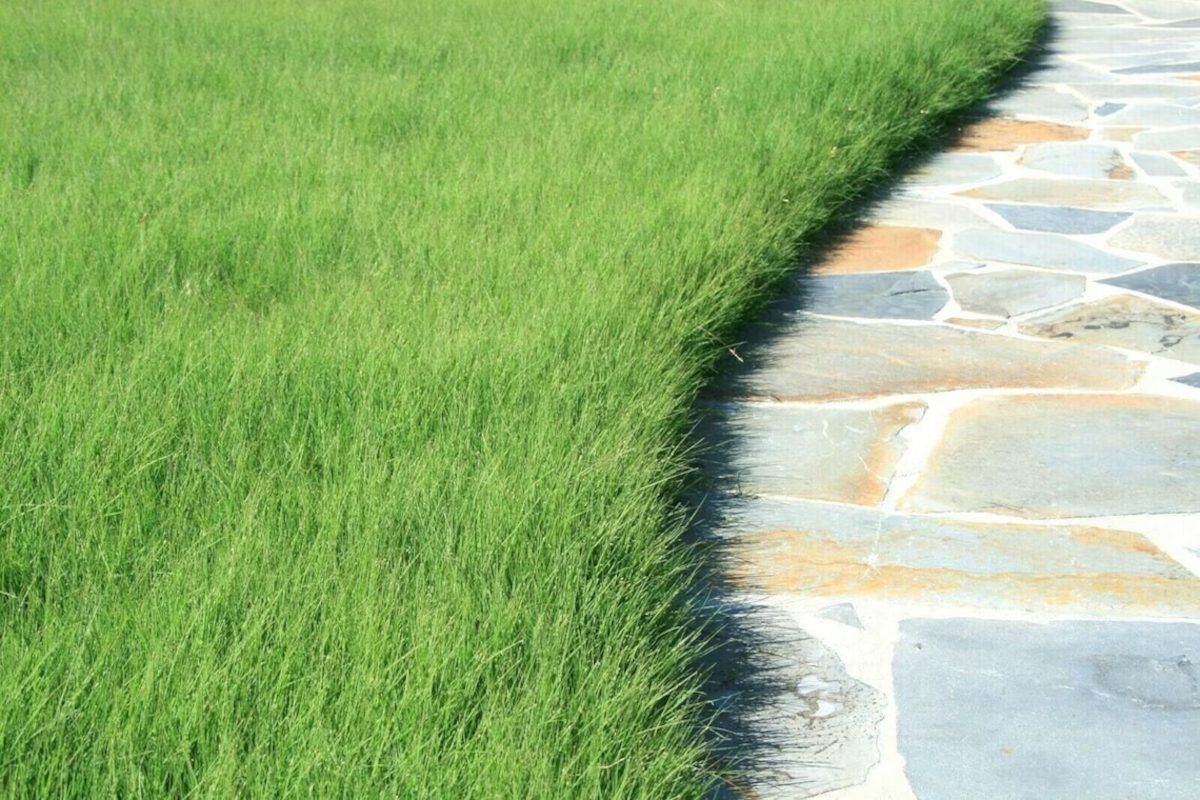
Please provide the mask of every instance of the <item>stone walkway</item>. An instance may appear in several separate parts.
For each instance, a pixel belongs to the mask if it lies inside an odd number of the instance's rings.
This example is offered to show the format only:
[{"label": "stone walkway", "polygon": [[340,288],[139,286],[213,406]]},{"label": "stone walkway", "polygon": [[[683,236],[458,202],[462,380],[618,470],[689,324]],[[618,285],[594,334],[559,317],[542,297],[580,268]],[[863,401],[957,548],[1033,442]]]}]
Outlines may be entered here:
[{"label": "stone walkway", "polygon": [[960,145],[934,158],[873,212],[870,222],[798,284],[795,308],[746,354],[747,368],[711,406],[723,455],[715,461],[721,536],[729,545],[732,594],[765,641],[756,650],[758,695],[746,674],[730,671],[720,700],[740,709],[763,748],[750,796],[944,800],[1019,798],[1200,798],[1200,269],[1200,0],[1052,0],[1056,25],[1043,66],[991,108],[997,116],[966,129]]}]

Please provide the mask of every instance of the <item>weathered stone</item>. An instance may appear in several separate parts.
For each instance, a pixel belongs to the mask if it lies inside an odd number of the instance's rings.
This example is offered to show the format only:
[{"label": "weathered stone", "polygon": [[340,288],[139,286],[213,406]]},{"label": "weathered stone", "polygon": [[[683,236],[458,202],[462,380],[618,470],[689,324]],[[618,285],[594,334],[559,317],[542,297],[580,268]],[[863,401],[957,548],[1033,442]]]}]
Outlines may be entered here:
[{"label": "weathered stone", "polygon": [[906,178],[907,183],[921,185],[950,185],[982,182],[998,177],[1001,173],[1000,167],[991,156],[984,154],[962,153],[943,153],[933,157],[930,161]]},{"label": "weathered stone", "polygon": [[1122,211],[1170,208],[1168,199],[1153,187],[1131,182],[1103,180],[1058,180],[1019,178],[1005,182],[958,192],[960,196],[990,200],[1084,207],[1093,209]]},{"label": "weathered stone", "polygon": [[1091,144],[1051,143],[1036,146],[1027,151],[1020,163],[1031,169],[1059,174],[1088,178],[1105,178],[1126,177],[1121,168],[1128,168],[1117,149],[1107,145]]},{"label": "weathered stone", "polygon": [[1131,142],[1136,135],[1147,129],[1140,127],[1112,127],[1106,128],[1101,132],[1107,141],[1125,142]]},{"label": "weathered stone", "polygon": [[1111,80],[1111,75],[1107,72],[1078,64],[1064,61],[1057,61],[1038,68],[1029,75],[1023,83],[1027,86],[1042,86],[1066,83],[1103,83]]},{"label": "weathered stone", "polygon": [[1182,150],[1195,147],[1200,140],[1200,127],[1162,131],[1152,130],[1137,135],[1134,140],[1135,145],[1141,150],[1168,151]]},{"label": "weathered stone", "polygon": [[1024,334],[1054,339],[1064,338],[1125,348],[1200,365],[1200,315],[1168,307],[1140,297],[1125,295],[1111,297],[1037,317],[1019,327]]},{"label": "weathered stone", "polygon": [[1004,319],[973,318],[955,317],[944,320],[946,323],[962,327],[986,330],[995,330],[1001,328],[1006,324]]},{"label": "weathered stone", "polygon": [[1067,613],[1191,618],[1200,612],[1200,580],[1140,534],[1076,524],[1045,525],[968,522],[839,505],[754,499],[730,515],[729,571],[738,586],[752,591],[826,597],[897,599],[938,605]]},{"label": "weathered stone", "polygon": [[964,310],[982,314],[1012,317],[1063,303],[1082,296],[1086,288],[1086,277],[1073,275],[1058,275],[1028,270],[1007,270],[1002,272],[970,273],[947,276],[955,298]]},{"label": "weathered stone", "polygon": [[909,319],[924,320],[931,319],[948,301],[950,293],[927,271],[914,271],[810,276],[803,280],[801,291],[807,295],[804,308],[811,313],[843,317]]},{"label": "weathered stone", "polygon": [[1178,62],[1162,64],[1152,64],[1113,70],[1117,74],[1165,74],[1189,72],[1200,69],[1200,61],[1192,61],[1188,62]]},{"label": "weathered stone", "polygon": [[[1093,100],[1106,101],[1125,101],[1129,100],[1191,98],[1200,95],[1200,89],[1193,86],[1154,83],[1144,84],[1106,83],[1104,84],[1087,84],[1073,85],[1071,88],[1078,93]],[[1149,50],[1157,50],[1162,46],[1157,43],[1149,43],[1142,46]],[[1105,47],[1113,46],[1106,43]],[[1123,47],[1129,48],[1128,44]]]},{"label": "weathered stone", "polygon": [[1175,302],[1200,308],[1200,263],[1174,263],[1140,271],[1133,274],[1104,280],[1103,283],[1121,287]]},{"label": "weathered stone", "polygon": [[871,505],[881,502],[896,463],[904,448],[897,435],[901,429],[921,418],[925,408],[921,403],[904,403],[871,410],[853,410],[790,405],[736,405],[724,411],[710,438],[733,437],[738,444],[724,461],[714,456],[710,468],[739,492]]},{"label": "weathered stone", "polygon": [[927,228],[935,229],[939,231],[951,231],[965,228],[986,226],[987,224],[980,216],[971,210],[960,205],[916,199],[905,195],[900,195],[881,203],[870,213],[870,221],[876,225]]},{"label": "weathered stone", "polygon": [[824,608],[817,612],[816,616],[820,618],[838,622],[844,625],[862,630],[863,626],[852,603],[840,603]]},{"label": "weathered stone", "polygon": [[1172,155],[1189,163],[1200,166],[1200,150],[1183,150],[1172,152]]},{"label": "weathered stone", "polygon": [[988,208],[996,212],[1016,228],[1042,232],[1069,234],[1091,234],[1104,232],[1132,216],[1127,212],[1107,212],[1068,207],[1007,204],[988,204]]},{"label": "weathered stone", "polygon": [[883,226],[867,226],[859,229],[830,253],[814,270],[819,274],[841,274],[867,272],[908,270],[928,263],[937,249],[942,232],[932,229]]},{"label": "weathered stone", "polygon": [[1093,112],[1096,116],[1109,116],[1125,107],[1124,103],[1105,102],[1094,109]]},{"label": "weathered stone", "polygon": [[1160,104],[1141,104],[1129,106],[1113,116],[1111,120],[1114,124],[1166,127],[1200,124],[1200,110],[1184,106],[1158,103]]},{"label": "weathered stone", "polygon": [[1021,145],[1047,142],[1078,141],[1086,139],[1090,133],[1087,128],[1035,121],[1023,121],[999,118],[992,118],[971,124],[963,130],[958,145],[950,152],[1008,152]]},{"label": "weathered stone", "polygon": [[900,502],[901,509],[920,512],[985,511],[1027,518],[1059,518],[1200,511],[1200,449],[1180,444],[1200,441],[1200,403],[1168,398],[1134,395],[1030,395],[994,397],[975,401],[952,414],[942,440],[919,482]]},{"label": "weathered stone", "polygon": [[898,709],[898,745],[913,794],[922,800],[1084,798],[1091,800],[1180,800],[1194,796],[1200,781],[1200,760],[1193,758],[1195,733],[1200,723],[1200,626],[1184,623],[1063,621],[1041,624],[981,619],[912,619],[901,623],[894,664],[895,699]]},{"label": "weathered stone", "polygon": [[955,251],[964,256],[985,260],[1036,266],[1051,269],[1081,272],[1116,273],[1127,271],[1145,263],[1120,257],[1065,237],[1049,234],[984,230],[969,230],[959,234],[954,241]]},{"label": "weathered stone", "polygon": [[1180,164],[1168,156],[1150,153],[1131,153],[1131,157],[1137,166],[1150,177],[1183,176],[1187,174]]},{"label": "weathered stone", "polygon": [[746,363],[753,370],[741,380],[740,390],[751,396],[821,401],[974,388],[1056,388],[1127,389],[1134,385],[1145,365],[1104,348],[1067,342],[1036,342],[936,325],[859,324],[840,320],[801,318],[795,330],[774,342],[767,352],[757,355],[746,353]]},{"label": "weathered stone", "polygon": [[1183,260],[1200,260],[1200,219],[1186,217],[1145,215],[1136,217],[1131,224],[1122,230],[1109,241],[1114,246],[1124,249],[1148,253],[1164,258]]},{"label": "weathered stone", "polygon": [[1088,116],[1088,108],[1071,95],[1051,88],[1040,87],[1015,92],[988,105],[996,115],[1024,115],[1056,122],[1072,122],[1085,120]]},{"label": "weathered stone", "polygon": [[1200,388],[1200,371],[1189,375],[1172,378],[1172,380],[1195,388]]}]

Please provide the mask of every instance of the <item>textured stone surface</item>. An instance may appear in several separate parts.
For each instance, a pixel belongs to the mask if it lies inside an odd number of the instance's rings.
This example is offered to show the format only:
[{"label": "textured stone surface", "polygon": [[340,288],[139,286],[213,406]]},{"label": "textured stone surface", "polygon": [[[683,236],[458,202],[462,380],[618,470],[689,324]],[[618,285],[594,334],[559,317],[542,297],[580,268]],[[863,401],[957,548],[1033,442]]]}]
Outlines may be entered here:
[{"label": "textured stone surface", "polygon": [[1036,88],[1021,91],[1001,98],[988,105],[991,111],[1000,116],[1011,115],[1035,117],[1039,119],[1057,122],[1074,122],[1086,120],[1089,114],[1087,107],[1072,95],[1049,88]]},{"label": "textured stone surface", "polygon": [[1004,799],[1179,800],[1195,797],[1200,780],[1200,760],[1193,757],[1200,711],[1200,626],[1184,623],[1056,622],[1045,625],[1004,621],[959,619],[903,621],[894,661],[899,745],[914,794],[922,800]]},{"label": "textured stone surface", "polygon": [[949,185],[982,182],[999,176],[1001,172],[999,165],[989,155],[970,153],[943,153],[934,157],[907,179],[909,183],[917,185]]},{"label": "textured stone surface", "polygon": [[1123,142],[1129,142],[1133,140],[1133,137],[1147,129],[1140,127],[1130,127],[1118,126],[1104,129],[1102,132],[1103,138],[1108,141]]},{"label": "textured stone surface", "polygon": [[1082,296],[1086,287],[1086,277],[1071,275],[1057,275],[1027,270],[1009,270],[998,272],[958,274],[947,276],[955,298],[964,310],[987,315],[1016,316],[1069,301]]},{"label": "textured stone surface", "polygon": [[1130,389],[1141,374],[1145,363],[1128,359],[1107,349],[1067,342],[1018,340],[975,331],[964,331],[940,325],[855,324],[849,321],[806,319],[762,354],[747,354],[747,365],[754,370],[740,381],[740,389],[752,396],[819,401],[984,387],[1044,389],[1063,387],[1101,389]]},{"label": "textured stone surface", "polygon": [[1171,379],[1177,382],[1196,388],[1200,388],[1200,372],[1198,372],[1183,376],[1178,377]]},{"label": "textured stone surface", "polygon": [[1053,339],[1064,338],[1125,348],[1192,363],[1200,364],[1200,314],[1183,311],[1135,296],[1116,296],[1057,311],[1035,318],[1020,326],[1021,333]]},{"label": "textured stone surface", "polygon": [[904,403],[871,410],[855,410],[786,405],[738,405],[724,411],[722,423],[709,438],[733,438],[737,443],[725,457],[713,465],[715,472],[729,482],[733,490],[746,493],[780,495],[819,500],[876,505],[882,499],[903,445],[896,433],[921,417],[925,409],[921,403]]},{"label": "textured stone surface", "polygon": [[1127,212],[1107,212],[1068,207],[1007,204],[988,204],[988,208],[996,212],[1016,228],[1041,232],[1069,234],[1091,234],[1104,232],[1132,216]]},{"label": "textured stone surface", "polygon": [[804,306],[809,312],[835,316],[926,320],[931,318],[948,302],[949,294],[929,271],[914,271],[811,276],[804,280],[802,290],[807,296]]},{"label": "textured stone surface", "polygon": [[1173,263],[1145,270],[1129,275],[1108,279],[1104,283],[1140,292],[1171,301],[1200,308],[1200,263]]},{"label": "textured stone surface", "polygon": [[1109,145],[1095,144],[1051,143],[1030,148],[1022,158],[1020,163],[1030,169],[1078,177],[1101,179],[1106,178],[1128,178],[1128,167],[1117,150]]},{"label": "textured stone surface", "polygon": [[1180,150],[1195,147],[1200,140],[1200,128],[1191,128],[1161,131],[1153,130],[1147,131],[1135,137],[1134,143],[1139,149],[1161,151],[1167,151]]},{"label": "textured stone surface", "polygon": [[902,195],[883,202],[870,213],[870,221],[876,225],[927,228],[933,228],[937,231],[950,231],[987,225],[983,218],[970,209],[954,204],[916,199]]},{"label": "textured stone surface", "polygon": [[791,503],[761,499],[749,501],[732,522],[731,574],[750,591],[836,597],[892,598],[929,604],[1081,614],[1100,613],[1128,616],[1192,617],[1200,612],[1200,581],[1140,534],[1085,525],[1039,525],[966,522],[829,504]]},{"label": "textured stone surface", "polygon": [[986,330],[995,330],[1004,326],[1006,321],[999,319],[987,319],[973,318],[955,317],[944,320],[949,324],[970,328]]},{"label": "textured stone surface", "polygon": [[820,274],[840,274],[866,272],[908,270],[928,263],[937,249],[941,235],[940,231],[932,229],[884,226],[864,226],[837,247],[814,270]]},{"label": "textured stone surface", "polygon": [[1070,126],[1046,122],[993,118],[973,123],[963,129],[959,144],[950,152],[988,152],[1009,151],[1020,145],[1046,142],[1077,141],[1088,138],[1088,129],[1076,126]]},{"label": "textured stone surface", "polygon": [[1036,266],[1052,269],[1083,272],[1118,273],[1132,269],[1144,263],[1114,255],[1065,237],[1049,234],[984,230],[967,230],[958,235],[954,245],[956,252],[965,256],[978,259]]},{"label": "textured stone surface", "polygon": [[1178,105],[1155,103],[1128,105],[1110,119],[1115,124],[1165,127],[1200,124],[1200,109]]},{"label": "textured stone surface", "polygon": [[1170,176],[1182,176],[1187,174],[1181,165],[1175,160],[1168,156],[1150,153],[1135,153],[1130,154],[1134,163],[1148,175],[1153,177]]},{"label": "textured stone surface", "polygon": [[1111,239],[1110,244],[1124,249],[1148,253],[1162,258],[1182,260],[1200,260],[1200,218],[1152,215],[1137,216],[1132,223]]},{"label": "textured stone surface", "polygon": [[976,401],[953,413],[939,446],[919,482],[899,503],[904,510],[930,512],[957,511],[986,511],[1027,518],[1057,518],[1200,511],[1200,447],[1200,403],[1141,395],[1033,395],[992,397]]},{"label": "textured stone surface", "polygon": [[960,196],[990,200],[1071,206],[1104,210],[1131,211],[1171,207],[1168,199],[1153,187],[1130,182],[1105,180],[1058,180],[1026,178],[1025,177],[960,192]]}]

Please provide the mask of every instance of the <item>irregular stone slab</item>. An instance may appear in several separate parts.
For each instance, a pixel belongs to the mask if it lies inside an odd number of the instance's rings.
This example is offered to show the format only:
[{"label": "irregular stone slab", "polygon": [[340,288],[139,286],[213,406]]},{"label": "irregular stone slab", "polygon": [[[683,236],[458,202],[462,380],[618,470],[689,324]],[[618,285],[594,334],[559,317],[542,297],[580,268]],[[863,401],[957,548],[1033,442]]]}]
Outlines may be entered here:
[{"label": "irregular stone slab", "polygon": [[1141,153],[1135,152],[1130,154],[1136,165],[1149,176],[1154,177],[1185,176],[1186,172],[1178,162],[1168,156],[1150,153]]},{"label": "irregular stone slab", "polygon": [[1134,142],[1138,149],[1146,150],[1165,151],[1179,150],[1194,147],[1200,142],[1200,127],[1163,131],[1148,131],[1135,137]]},{"label": "irregular stone slab", "polygon": [[820,618],[835,621],[853,628],[863,629],[863,626],[852,603],[839,603],[822,609],[815,615]]},{"label": "irregular stone slab", "polygon": [[1124,0],[1123,5],[1134,12],[1154,20],[1175,21],[1196,17],[1196,7],[1194,2],[1175,0]]},{"label": "irregular stone slab", "polygon": [[1027,77],[1024,83],[1029,86],[1041,86],[1066,83],[1101,83],[1111,81],[1110,73],[1086,66],[1069,62],[1058,61],[1038,68]]},{"label": "irregular stone slab", "polygon": [[714,475],[733,483],[737,492],[778,495],[808,499],[872,505],[881,502],[897,461],[905,448],[897,436],[900,430],[921,418],[926,407],[914,401],[865,411],[789,405],[759,406],[736,406],[721,413],[716,435],[729,437],[738,444],[726,459],[713,456],[709,462]]},{"label": "irregular stone slab", "polygon": [[954,245],[956,252],[973,258],[1080,272],[1117,273],[1127,271],[1145,263],[1117,256],[1067,238],[1051,234],[982,230],[968,230],[957,235]]},{"label": "irregular stone slab", "polygon": [[1196,388],[1200,388],[1200,371],[1189,375],[1172,378],[1171,380]]},{"label": "irregular stone slab", "polygon": [[1054,339],[1065,338],[1125,348],[1200,365],[1200,315],[1168,307],[1143,298],[1125,295],[1111,297],[1041,316],[1021,325],[1020,331],[1028,335]]},{"label": "irregular stone slab", "polygon": [[1109,145],[1050,143],[1031,148],[1020,161],[1022,165],[1035,170],[1087,178],[1129,178],[1131,174],[1120,153]]},{"label": "irregular stone slab", "polygon": [[1175,184],[1181,189],[1183,204],[1193,207],[1200,207],[1200,183],[1190,182],[1184,184]]},{"label": "irregular stone slab", "polygon": [[936,186],[983,182],[998,177],[1001,173],[1000,167],[991,156],[983,154],[961,153],[942,153],[934,157],[927,163],[905,179],[906,183],[925,186],[936,185]]},{"label": "irregular stone slab", "polygon": [[751,370],[741,381],[741,390],[751,396],[820,401],[977,388],[1012,388],[1043,389],[1061,387],[1101,389],[1126,389],[1132,387],[1142,373],[1145,362],[1132,361],[1109,349],[1068,342],[1023,340],[938,325],[859,324],[837,320],[802,318],[794,331],[773,343],[763,356],[747,354],[746,361]]},{"label": "irregular stone slab", "polygon": [[1130,616],[1194,617],[1200,610],[1200,580],[1139,534],[1075,524],[1052,526],[967,522],[839,505],[752,500],[732,515],[729,568],[737,586],[756,592],[898,600],[956,607]]},{"label": "irregular stone slab", "polygon": [[1102,132],[1104,138],[1109,141],[1126,142],[1132,141],[1133,137],[1147,129],[1139,127],[1113,127],[1104,129]]},{"label": "irregular stone slab", "polygon": [[801,289],[807,296],[803,306],[807,311],[817,314],[870,319],[877,318],[929,320],[949,301],[949,294],[929,271],[914,271],[810,276],[802,281]]},{"label": "irregular stone slab", "polygon": [[1084,276],[1050,274],[1028,270],[1008,270],[999,272],[961,274],[947,276],[955,298],[964,310],[982,314],[1011,317],[1061,304],[1082,296],[1088,282]]},{"label": "irregular stone slab", "polygon": [[1175,263],[1160,266],[1125,276],[1104,280],[1103,283],[1121,287],[1193,307],[1200,308],[1200,263]]},{"label": "irregular stone slab", "polygon": [[1069,206],[1120,211],[1171,208],[1168,199],[1153,187],[1136,183],[1104,180],[1056,180],[1029,178],[1017,179],[959,192],[959,196],[989,200]]},{"label": "irregular stone slab", "polygon": [[1046,625],[979,619],[913,619],[901,623],[894,664],[899,746],[913,794],[922,800],[1087,798],[1091,800],[1181,800],[1195,796],[1200,780],[1200,760],[1194,758],[1195,731],[1200,730],[1200,626],[1185,623],[1061,621]]},{"label": "irregular stone slab", "polygon": [[1129,14],[1126,10],[1113,5],[1089,0],[1054,0],[1051,6],[1055,12],[1064,13],[1093,13],[1116,14]]},{"label": "irregular stone slab", "polygon": [[1175,157],[1180,158],[1189,163],[1200,166],[1200,150],[1186,150],[1182,151],[1175,151],[1172,153]]},{"label": "irregular stone slab", "polygon": [[982,227],[988,224],[977,214],[965,206],[917,199],[903,195],[883,202],[869,215],[872,222],[879,225],[926,228],[941,231],[951,231],[971,227]]},{"label": "irregular stone slab", "polygon": [[1190,445],[1200,440],[1200,403],[1168,398],[1134,395],[1031,395],[995,397],[975,401],[952,414],[941,442],[919,482],[899,503],[902,510],[927,512],[985,511],[1027,518],[1057,518],[1200,511],[1200,449]]},{"label": "irregular stone slab", "polygon": [[[1072,89],[1090,99],[1101,101],[1117,101],[1151,99],[1193,98],[1200,94],[1200,89],[1191,86],[1162,83],[1139,84],[1129,83],[1106,83],[1101,85],[1093,84],[1072,85]],[[1144,46],[1149,50],[1156,50],[1160,48],[1159,44],[1151,43]],[[1112,47],[1108,43],[1104,47]],[[1131,45],[1123,45],[1127,48]]]},{"label": "irregular stone slab", "polygon": [[1200,69],[1200,61],[1190,61],[1162,64],[1153,64],[1117,69],[1112,72],[1116,74],[1165,74],[1191,72]]},{"label": "irregular stone slab", "polygon": [[1115,123],[1156,127],[1165,127],[1200,124],[1200,109],[1168,104],[1140,104],[1126,107],[1113,116],[1111,121]]},{"label": "irregular stone slab", "polygon": [[1073,122],[1086,120],[1089,114],[1087,107],[1071,95],[1049,88],[1038,88],[1022,90],[989,104],[989,110],[996,115],[1017,115],[1030,116],[1054,122]]},{"label": "irregular stone slab", "polygon": [[845,274],[850,273],[907,270],[927,264],[936,252],[941,236],[941,231],[925,228],[913,228],[882,226],[864,226],[834,249],[814,270],[819,274]]},{"label": "irregular stone slab", "polygon": [[1088,138],[1089,132],[1087,128],[1035,121],[1023,121],[1000,118],[992,118],[973,123],[963,130],[959,142],[950,152],[1008,152],[1021,145],[1048,142],[1080,141]]},{"label": "irregular stone slab", "polygon": [[1200,28],[1200,18],[1196,18],[1194,19],[1187,19],[1163,24],[1162,27],[1167,28]]},{"label": "irregular stone slab", "polygon": [[955,317],[944,320],[946,323],[963,327],[986,330],[995,330],[1001,328],[1006,324],[1004,319],[991,319],[969,318]]},{"label": "irregular stone slab", "polygon": [[1093,114],[1097,116],[1109,116],[1125,107],[1124,103],[1105,102],[1093,110]]},{"label": "irregular stone slab", "polygon": [[1069,234],[1092,234],[1104,232],[1131,216],[1130,212],[1107,212],[1060,206],[1042,206],[1007,204],[988,204],[987,207],[997,213],[1016,228],[1041,232]]},{"label": "irregular stone slab", "polygon": [[1114,246],[1124,249],[1148,253],[1164,258],[1183,260],[1200,260],[1200,219],[1185,217],[1144,215],[1137,218],[1108,242]]}]

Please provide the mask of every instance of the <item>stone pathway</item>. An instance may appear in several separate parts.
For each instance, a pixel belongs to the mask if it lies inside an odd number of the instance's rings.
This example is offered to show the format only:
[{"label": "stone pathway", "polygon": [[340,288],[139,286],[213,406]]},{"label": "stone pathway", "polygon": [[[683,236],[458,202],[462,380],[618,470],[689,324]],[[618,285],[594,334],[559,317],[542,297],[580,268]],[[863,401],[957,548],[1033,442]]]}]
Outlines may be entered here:
[{"label": "stone pathway", "polygon": [[997,116],[966,129],[960,143],[908,178],[860,231],[798,284],[798,306],[746,355],[747,369],[711,404],[713,436],[724,445],[713,465],[733,596],[768,643],[758,649],[757,702],[746,674],[728,674],[723,701],[739,707],[764,747],[750,796],[944,800],[1019,798],[1200,798],[1200,248],[1200,0],[1051,0],[1056,28],[1044,66],[991,108]]}]

